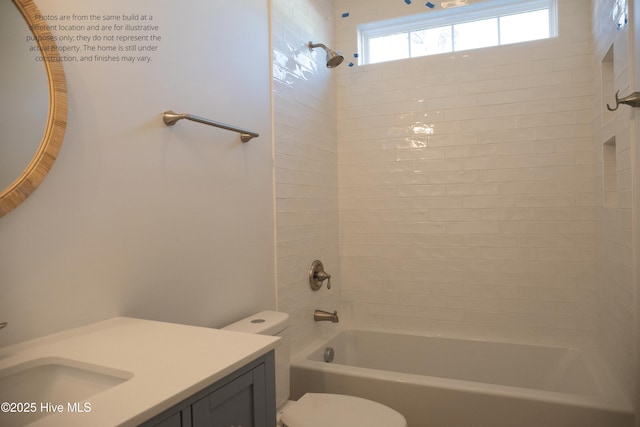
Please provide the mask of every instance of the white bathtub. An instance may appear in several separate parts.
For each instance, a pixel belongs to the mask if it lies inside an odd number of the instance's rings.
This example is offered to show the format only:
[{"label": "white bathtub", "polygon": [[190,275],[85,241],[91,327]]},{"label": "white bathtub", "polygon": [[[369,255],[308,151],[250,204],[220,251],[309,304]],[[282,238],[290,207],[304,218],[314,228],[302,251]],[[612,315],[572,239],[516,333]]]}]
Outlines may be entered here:
[{"label": "white bathtub", "polygon": [[[405,416],[410,427],[633,427],[634,418],[631,408],[610,380],[585,359],[580,351],[572,349],[436,337],[379,330],[341,330],[324,342],[315,343],[292,358],[291,374],[292,398],[296,399],[306,392],[325,392],[354,395],[380,402],[397,410]],[[332,363],[325,363],[323,353],[328,346],[334,349],[335,357]]]}]

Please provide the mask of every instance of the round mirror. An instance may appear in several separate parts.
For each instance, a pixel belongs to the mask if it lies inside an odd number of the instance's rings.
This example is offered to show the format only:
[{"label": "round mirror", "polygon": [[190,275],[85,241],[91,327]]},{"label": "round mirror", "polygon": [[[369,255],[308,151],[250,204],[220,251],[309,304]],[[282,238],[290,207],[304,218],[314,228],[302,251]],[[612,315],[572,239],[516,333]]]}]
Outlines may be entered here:
[{"label": "round mirror", "polygon": [[46,125],[49,106],[48,80],[44,65],[35,61],[36,54],[27,50],[27,40],[33,37],[18,8],[11,2],[0,2],[0,50],[7,59],[0,68],[0,80],[2,87],[2,102],[0,102],[0,115],[3,119],[2,139],[0,143],[0,189],[5,189],[20,176],[36,153],[41,142]]},{"label": "round mirror", "polygon": [[[13,4],[6,1],[0,5],[2,51],[5,59],[0,73],[3,97],[0,109],[4,129],[0,141],[0,217],[12,210],[25,200],[40,184],[54,163],[63,141],[67,118],[66,85],[64,72],[54,39],[33,0],[14,0]],[[37,51],[29,52],[29,46],[38,46]]]}]

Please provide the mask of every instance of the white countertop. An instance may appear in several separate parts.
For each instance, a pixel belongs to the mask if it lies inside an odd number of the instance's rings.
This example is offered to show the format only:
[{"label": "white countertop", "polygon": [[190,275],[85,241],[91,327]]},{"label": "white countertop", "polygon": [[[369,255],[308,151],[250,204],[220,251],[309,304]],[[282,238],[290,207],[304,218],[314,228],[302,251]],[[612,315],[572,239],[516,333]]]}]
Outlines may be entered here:
[{"label": "white countertop", "polygon": [[[149,419],[275,348],[279,338],[268,336],[122,317],[118,317],[104,321],[0,349],[0,370],[35,359],[50,357],[67,359],[100,366],[133,374],[131,378],[105,391],[83,400],[90,403],[90,412],[52,414],[38,420],[31,426],[97,427],[134,426]],[[67,401],[52,403],[67,406]],[[0,414],[1,419],[12,414]]]}]

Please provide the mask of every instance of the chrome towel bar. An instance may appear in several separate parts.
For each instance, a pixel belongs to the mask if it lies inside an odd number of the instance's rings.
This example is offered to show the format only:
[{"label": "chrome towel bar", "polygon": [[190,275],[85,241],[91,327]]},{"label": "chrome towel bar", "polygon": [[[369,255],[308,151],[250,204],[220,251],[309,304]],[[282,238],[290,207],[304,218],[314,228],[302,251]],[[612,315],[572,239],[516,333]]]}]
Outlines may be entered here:
[{"label": "chrome towel bar", "polygon": [[247,142],[254,138],[259,136],[259,134],[247,130],[211,120],[189,114],[179,114],[172,111],[165,111],[163,114],[163,121],[168,126],[173,126],[178,120],[185,119],[192,121],[216,127],[235,132],[240,133],[242,142]]}]

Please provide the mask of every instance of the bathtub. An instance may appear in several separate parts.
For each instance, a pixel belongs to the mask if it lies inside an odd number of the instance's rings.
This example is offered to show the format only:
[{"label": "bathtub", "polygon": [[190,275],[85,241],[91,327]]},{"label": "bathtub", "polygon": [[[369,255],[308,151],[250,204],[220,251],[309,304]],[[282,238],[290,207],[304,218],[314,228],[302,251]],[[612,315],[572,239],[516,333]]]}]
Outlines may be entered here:
[{"label": "bathtub", "polygon": [[[291,358],[291,395],[295,400],[307,392],[323,392],[354,395],[377,401],[395,409],[405,416],[410,427],[633,427],[634,418],[631,406],[611,381],[576,349],[427,336],[409,332],[345,329],[320,342],[316,342]],[[333,348],[334,358],[330,363],[324,361],[327,347]]]}]

